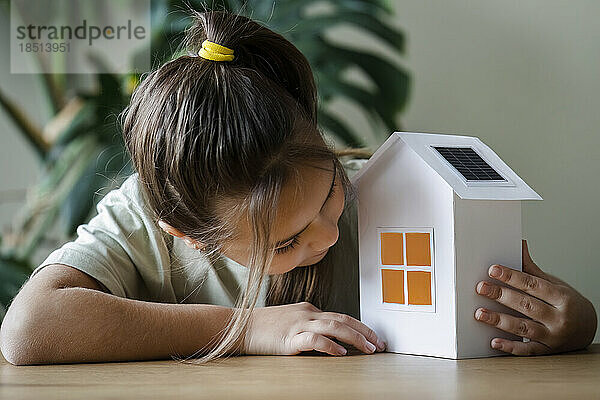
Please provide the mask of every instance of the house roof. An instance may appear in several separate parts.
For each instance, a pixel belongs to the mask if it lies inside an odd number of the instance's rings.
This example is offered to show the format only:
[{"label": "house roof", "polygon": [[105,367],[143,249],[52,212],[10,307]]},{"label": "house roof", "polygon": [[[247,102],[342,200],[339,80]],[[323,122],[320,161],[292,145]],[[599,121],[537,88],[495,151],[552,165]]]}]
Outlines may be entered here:
[{"label": "house roof", "polygon": [[[477,137],[440,134],[403,132],[394,132],[388,139],[353,177],[352,182],[357,185],[365,174],[379,159],[384,153],[398,149],[397,145],[406,145],[418,155],[427,165],[438,173],[440,177],[446,181],[461,199],[521,200],[543,200],[540,196],[524,181],[492,150]],[[463,153],[455,157],[452,153]],[[468,157],[476,158],[475,162]]]}]

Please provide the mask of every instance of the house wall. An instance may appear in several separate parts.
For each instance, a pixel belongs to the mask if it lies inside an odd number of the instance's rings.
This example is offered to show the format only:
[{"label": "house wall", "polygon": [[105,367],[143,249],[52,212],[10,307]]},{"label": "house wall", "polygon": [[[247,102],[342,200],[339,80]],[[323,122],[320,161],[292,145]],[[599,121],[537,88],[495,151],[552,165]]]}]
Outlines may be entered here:
[{"label": "house wall", "polygon": [[[452,214],[452,189],[407,146],[398,140],[361,178],[358,197],[360,248],[360,280],[361,320],[377,332],[387,342],[389,351],[447,357],[455,357],[456,348],[454,319],[454,264]],[[436,312],[397,311],[382,308],[377,227],[434,227],[434,277],[436,288]]]},{"label": "house wall", "polygon": [[502,337],[517,341],[518,337],[500,331],[474,319],[475,309],[483,307],[515,315],[519,314],[503,306],[476,293],[475,288],[478,282],[482,280],[491,281],[487,273],[490,265],[499,264],[521,270],[521,202],[513,200],[496,201],[492,200],[463,200],[454,194],[455,247],[456,255],[456,293],[458,357],[463,358],[481,357],[497,354],[505,354],[490,347],[491,338]]}]

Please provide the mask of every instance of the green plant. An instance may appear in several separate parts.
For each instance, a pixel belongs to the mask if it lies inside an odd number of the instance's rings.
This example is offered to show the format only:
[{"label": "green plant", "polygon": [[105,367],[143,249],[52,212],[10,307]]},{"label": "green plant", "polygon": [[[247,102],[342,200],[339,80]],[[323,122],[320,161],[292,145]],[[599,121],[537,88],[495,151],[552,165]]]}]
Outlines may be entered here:
[{"label": "green plant", "polygon": [[[98,87],[93,93],[79,91],[67,100],[67,78],[63,75],[40,74],[47,97],[55,116],[43,130],[36,127],[26,115],[0,91],[0,105],[31,144],[43,162],[45,169],[40,182],[30,189],[26,204],[14,221],[12,231],[5,233],[0,243],[0,318],[11,299],[33,269],[31,255],[50,228],[59,222],[65,237],[72,237],[79,225],[85,223],[93,214],[102,190],[106,190],[132,171],[124,149],[116,118],[125,106],[132,89],[140,78],[139,74],[121,76],[99,72],[95,77]],[[384,58],[369,52],[343,47],[326,38],[327,30],[340,24],[346,24],[368,32],[391,47],[395,53],[403,53],[403,35],[384,21],[392,12],[391,6],[384,0],[342,0],[332,1],[300,0],[295,1],[255,0],[238,1],[228,0],[215,1],[208,5],[204,1],[190,0],[188,6],[200,10],[224,8],[250,17],[281,33],[304,53],[313,67],[321,101],[318,118],[322,128],[347,146],[358,147],[367,145],[360,134],[350,128],[346,122],[329,112],[326,105],[339,96],[353,102],[366,112],[374,127],[380,122],[386,126],[387,132],[399,129],[394,120],[408,99],[409,77],[405,71]],[[184,6],[173,0],[151,0],[152,24],[151,54],[155,67],[170,58],[179,45],[190,22]],[[371,91],[344,78],[344,73],[350,68],[359,68],[373,83]],[[105,70],[98,59],[98,71]],[[387,137],[386,133],[377,137],[382,141]],[[316,7],[325,11],[313,12]]]}]

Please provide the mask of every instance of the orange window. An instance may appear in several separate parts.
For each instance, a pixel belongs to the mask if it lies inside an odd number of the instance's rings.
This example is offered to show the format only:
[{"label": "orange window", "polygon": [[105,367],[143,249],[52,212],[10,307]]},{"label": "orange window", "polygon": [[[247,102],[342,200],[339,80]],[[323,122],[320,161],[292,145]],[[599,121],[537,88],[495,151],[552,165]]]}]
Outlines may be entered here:
[{"label": "orange window", "polygon": [[384,265],[404,265],[403,250],[403,233],[391,232],[386,232],[384,233],[380,233],[381,243],[381,263]]},{"label": "orange window", "polygon": [[407,266],[431,266],[431,258],[430,237],[430,233],[406,233],[406,246]]},{"label": "orange window", "polygon": [[394,303],[405,304],[404,293],[404,270],[382,269],[383,302],[390,303]]},{"label": "orange window", "polygon": [[433,239],[433,228],[421,227],[417,228],[403,227],[396,228],[378,228],[381,263],[378,265],[381,270],[381,293],[382,303],[386,304],[385,309],[427,312],[435,312],[435,305],[436,301],[434,268]]},{"label": "orange window", "polygon": [[431,292],[431,273],[424,271],[407,271],[408,304],[415,305],[432,305]]}]

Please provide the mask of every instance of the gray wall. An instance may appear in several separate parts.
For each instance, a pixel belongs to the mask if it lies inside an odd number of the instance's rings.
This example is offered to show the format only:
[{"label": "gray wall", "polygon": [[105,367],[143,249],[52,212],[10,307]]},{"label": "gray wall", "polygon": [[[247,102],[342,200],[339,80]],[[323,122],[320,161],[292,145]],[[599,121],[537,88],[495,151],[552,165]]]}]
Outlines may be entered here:
[{"label": "gray wall", "polygon": [[[600,103],[600,24],[596,23],[600,12],[600,2],[579,0],[477,1],[405,0],[393,2],[398,16],[393,20],[407,34],[407,55],[396,60],[412,73],[412,93],[409,105],[402,118],[403,130],[454,133],[478,136],[493,149],[545,199],[540,202],[526,202],[523,207],[523,230],[534,259],[543,269],[565,280],[594,302],[596,309],[600,311],[600,270],[594,249],[600,234],[600,213],[596,208],[599,194]],[[5,226],[21,201],[22,192],[13,191],[27,188],[39,176],[36,157],[4,115],[0,112],[0,226]],[[37,93],[39,84],[35,76],[9,75],[8,57],[0,57],[0,85],[40,121],[47,117],[47,106]],[[341,27],[331,32],[332,39],[353,46],[369,42],[369,36]],[[355,117],[354,124],[364,130],[367,138],[373,137],[366,122],[350,104],[339,102],[332,107],[338,112]],[[0,13],[0,52],[8,54],[8,20]],[[374,51],[388,53],[386,46],[374,44]],[[348,74],[361,82],[365,79],[354,71]],[[44,249],[37,258],[48,255]]]}]

